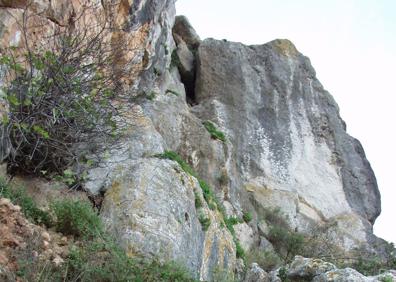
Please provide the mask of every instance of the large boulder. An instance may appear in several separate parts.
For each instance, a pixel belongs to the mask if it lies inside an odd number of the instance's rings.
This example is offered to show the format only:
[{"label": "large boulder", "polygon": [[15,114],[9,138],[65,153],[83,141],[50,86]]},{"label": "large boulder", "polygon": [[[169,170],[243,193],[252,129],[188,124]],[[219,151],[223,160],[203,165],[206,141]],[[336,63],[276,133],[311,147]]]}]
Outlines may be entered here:
[{"label": "large boulder", "polygon": [[[148,257],[158,258],[162,261],[174,260],[186,266],[194,275],[203,280],[208,280],[216,269],[223,269],[232,272],[235,266],[235,248],[232,236],[226,228],[220,228],[222,219],[221,214],[210,210],[204,200],[197,180],[184,172],[176,162],[154,158],[137,161],[129,165],[127,170],[122,170],[115,176],[110,188],[107,190],[101,211],[101,215],[109,231],[114,235],[130,256],[141,255]],[[200,222],[202,216],[210,220],[210,225],[206,231]],[[195,197],[199,197],[204,207],[197,209],[195,206]]]}]

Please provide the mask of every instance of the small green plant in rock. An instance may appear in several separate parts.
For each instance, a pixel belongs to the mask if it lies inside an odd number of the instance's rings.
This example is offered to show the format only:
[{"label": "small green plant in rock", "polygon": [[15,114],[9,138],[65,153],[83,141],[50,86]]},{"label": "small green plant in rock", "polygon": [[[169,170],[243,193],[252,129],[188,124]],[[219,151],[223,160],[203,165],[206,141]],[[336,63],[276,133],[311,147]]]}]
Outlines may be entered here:
[{"label": "small green plant in rock", "polygon": [[177,53],[177,51],[178,50],[174,49],[171,55],[171,63],[170,65],[171,69],[173,67],[178,67],[180,64],[180,59]]},{"label": "small green plant in rock", "polygon": [[73,200],[64,200],[52,203],[51,208],[53,212],[56,219],[55,224],[56,230],[66,235],[72,235],[78,237],[95,237],[103,233],[103,227],[101,221],[99,217],[90,204],[85,202]]},{"label": "small green plant in rock", "polygon": [[198,209],[202,207],[203,205],[200,197],[198,193],[194,191],[195,199],[195,208]]},{"label": "small green plant in rock", "polygon": [[252,214],[249,212],[244,212],[243,215],[243,220],[247,223],[249,223],[252,219]]},{"label": "small green plant in rock", "polygon": [[148,100],[153,101],[155,99],[156,95],[157,94],[153,91],[151,92],[146,96]]},{"label": "small green plant in rock", "polygon": [[183,170],[184,171],[188,174],[192,176],[197,176],[196,174],[189,164],[184,161],[176,152],[172,151],[165,151],[164,153],[156,155],[155,156],[162,159],[167,159],[172,160],[178,163]]},{"label": "small green plant in rock", "polygon": [[287,275],[288,270],[287,269],[286,267],[281,267],[278,272],[278,276],[281,280],[283,282],[289,282],[290,280]]},{"label": "small green plant in rock", "polygon": [[240,246],[240,242],[234,237],[234,241],[236,246],[236,257],[245,260],[246,257],[245,252],[241,245]]},{"label": "small green plant in rock", "polygon": [[203,231],[207,231],[211,223],[211,222],[210,218],[205,215],[206,214],[200,213],[199,218],[200,224],[201,222],[202,229]]},{"label": "small green plant in rock", "polygon": [[380,280],[382,282],[393,282],[393,280],[392,276],[388,275],[387,276],[381,277]]},{"label": "small green plant in rock", "polygon": [[213,139],[217,139],[223,142],[226,142],[225,134],[217,129],[214,124],[210,121],[204,121],[203,124],[206,129],[210,134]]}]

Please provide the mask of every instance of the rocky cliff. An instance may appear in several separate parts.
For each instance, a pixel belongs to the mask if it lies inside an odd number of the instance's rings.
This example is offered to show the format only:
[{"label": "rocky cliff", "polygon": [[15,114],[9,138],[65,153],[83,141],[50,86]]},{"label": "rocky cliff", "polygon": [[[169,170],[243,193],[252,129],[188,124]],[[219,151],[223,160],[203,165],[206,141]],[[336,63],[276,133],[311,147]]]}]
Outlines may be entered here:
[{"label": "rocky cliff", "polygon": [[[88,168],[82,188],[93,197],[103,197],[100,213],[107,228],[130,256],[140,255],[165,261],[174,260],[184,264],[199,280],[211,280],[219,268],[232,272],[241,267],[241,248],[247,254],[257,249],[264,251],[273,250],[269,229],[271,213],[281,213],[288,230],[309,236],[313,233],[346,253],[362,247],[369,251],[378,252],[375,245],[382,242],[373,235],[372,226],[380,212],[380,196],[374,174],[359,141],[348,135],[336,102],[318,81],[309,60],[289,40],[277,40],[261,45],[248,46],[238,43],[209,39],[201,40],[185,17],[175,17],[174,0],[137,0],[133,1],[98,1],[93,9],[95,17],[85,16],[73,23],[78,25],[85,21],[99,21],[106,15],[116,27],[108,40],[128,46],[130,51],[121,52],[115,68],[124,70],[117,79],[131,99],[122,106],[127,110],[125,134],[116,144],[102,155],[95,166]],[[38,45],[53,28],[66,25],[84,8],[84,2],[74,1],[0,1],[1,12],[0,39],[2,51],[11,46],[22,48],[27,41]],[[31,13],[28,23],[44,22],[47,26],[45,30],[27,26],[28,36],[23,38],[20,23],[26,13]],[[7,161],[8,145],[2,136],[1,158]],[[4,100],[0,109],[3,116],[7,114],[7,104]]]}]

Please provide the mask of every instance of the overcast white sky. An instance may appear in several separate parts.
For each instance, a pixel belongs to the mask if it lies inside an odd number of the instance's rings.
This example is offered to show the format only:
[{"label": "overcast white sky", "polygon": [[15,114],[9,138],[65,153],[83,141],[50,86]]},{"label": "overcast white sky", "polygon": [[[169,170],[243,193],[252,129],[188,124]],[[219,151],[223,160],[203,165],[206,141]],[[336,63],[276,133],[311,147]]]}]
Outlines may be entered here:
[{"label": "overcast white sky", "polygon": [[374,226],[375,234],[389,241],[396,242],[396,193],[395,189],[396,175],[394,164],[396,157],[395,131],[396,113],[395,67],[396,63],[396,1],[392,0],[223,0],[178,0],[176,5],[178,14],[186,15],[202,39],[210,37],[251,44],[262,44],[277,38],[286,38],[291,40],[302,53],[310,58],[319,79],[327,90],[334,96],[341,109],[341,115],[346,122],[348,132],[361,141],[376,175],[382,197],[382,213]]}]

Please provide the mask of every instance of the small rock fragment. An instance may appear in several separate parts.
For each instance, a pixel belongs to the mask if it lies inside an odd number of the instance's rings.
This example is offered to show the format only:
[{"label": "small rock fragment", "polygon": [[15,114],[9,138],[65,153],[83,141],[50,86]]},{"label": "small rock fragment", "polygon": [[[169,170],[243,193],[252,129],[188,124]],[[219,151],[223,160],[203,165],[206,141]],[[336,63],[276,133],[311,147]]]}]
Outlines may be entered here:
[{"label": "small rock fragment", "polygon": [[48,241],[52,241],[51,240],[50,236],[48,232],[44,231],[41,235],[44,240],[50,242]]},{"label": "small rock fragment", "polygon": [[60,266],[63,262],[64,264],[64,260],[58,255],[57,254],[53,260],[53,262],[56,266]]},{"label": "small rock fragment", "polygon": [[49,245],[49,242],[45,240],[43,242],[43,247],[44,249],[48,249]]}]

